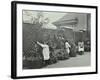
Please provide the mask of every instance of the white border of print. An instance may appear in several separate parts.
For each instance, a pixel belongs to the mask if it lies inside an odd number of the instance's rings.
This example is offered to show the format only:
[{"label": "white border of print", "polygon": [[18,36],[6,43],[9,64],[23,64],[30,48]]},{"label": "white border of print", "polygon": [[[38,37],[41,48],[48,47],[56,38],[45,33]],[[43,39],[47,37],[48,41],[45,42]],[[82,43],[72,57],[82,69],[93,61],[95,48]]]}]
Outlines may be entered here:
[{"label": "white border of print", "polygon": [[[29,5],[21,4],[17,4],[17,76],[30,76],[35,75],[33,76],[42,75],[47,75],[58,74],[62,74],[67,73],[65,74],[74,73],[78,73],[91,72],[95,72],[96,66],[96,60],[95,62],[96,58],[95,60],[96,56],[96,48],[95,44],[96,45],[95,41],[96,33],[95,34],[96,28],[95,29],[96,21],[95,23],[96,19],[96,9],[86,8],[80,8],[66,7],[54,6],[38,5]],[[71,12],[87,13],[91,13],[91,36],[92,34],[91,39],[91,44],[92,42],[91,47],[91,66],[85,67],[74,67],[68,68],[70,67],[66,68],[59,68],[43,69],[36,69],[26,70],[22,69],[22,63],[23,65],[22,60],[22,11],[23,9],[32,10],[37,10],[52,11]]]}]

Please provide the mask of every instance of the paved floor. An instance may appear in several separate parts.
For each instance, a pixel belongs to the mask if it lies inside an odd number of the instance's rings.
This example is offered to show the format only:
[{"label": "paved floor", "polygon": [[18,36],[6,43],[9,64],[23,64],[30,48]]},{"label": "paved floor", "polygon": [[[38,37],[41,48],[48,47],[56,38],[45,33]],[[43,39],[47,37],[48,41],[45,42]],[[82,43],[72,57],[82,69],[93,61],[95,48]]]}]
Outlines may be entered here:
[{"label": "paved floor", "polygon": [[58,61],[57,63],[50,65],[49,65],[43,68],[55,68],[68,67],[76,67],[85,66],[89,66],[91,62],[91,57],[90,52],[85,52],[84,55],[77,55],[77,57],[70,57],[70,59],[66,60]]}]

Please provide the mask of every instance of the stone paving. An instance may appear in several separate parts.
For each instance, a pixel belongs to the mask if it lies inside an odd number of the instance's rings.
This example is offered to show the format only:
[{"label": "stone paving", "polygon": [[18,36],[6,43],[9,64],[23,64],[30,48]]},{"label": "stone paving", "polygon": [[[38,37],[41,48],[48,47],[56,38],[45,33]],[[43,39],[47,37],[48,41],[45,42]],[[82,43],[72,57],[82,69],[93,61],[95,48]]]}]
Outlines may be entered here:
[{"label": "stone paving", "polygon": [[77,67],[86,66],[90,66],[91,64],[90,65],[91,61],[91,56],[90,52],[85,52],[84,55],[78,55],[75,57],[70,57],[69,59],[65,60],[58,61],[57,63],[50,65],[49,65],[43,68],[56,68],[69,67]]}]

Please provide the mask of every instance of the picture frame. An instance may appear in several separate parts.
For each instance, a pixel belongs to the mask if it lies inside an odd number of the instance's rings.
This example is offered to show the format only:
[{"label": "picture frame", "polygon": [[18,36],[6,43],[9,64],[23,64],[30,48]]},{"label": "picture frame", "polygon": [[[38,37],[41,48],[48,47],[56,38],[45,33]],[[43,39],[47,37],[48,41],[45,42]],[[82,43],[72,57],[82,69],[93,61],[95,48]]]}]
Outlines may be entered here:
[{"label": "picture frame", "polygon": [[[97,51],[98,47],[97,46],[98,42],[97,40],[98,28],[97,23],[98,25],[98,7],[96,6],[82,5],[64,4],[51,3],[33,2],[16,1],[12,1],[11,4],[11,78],[15,79],[26,78],[30,78],[47,77],[65,76],[72,75],[78,75],[93,74],[97,74],[98,70],[98,62],[97,60],[98,56]],[[90,57],[90,60],[89,65],[84,66],[60,67],[59,69],[59,66],[61,66],[61,64],[57,66],[53,68],[42,68],[44,69],[34,68],[33,70],[33,66],[37,65],[40,66],[41,64],[42,63],[36,63],[36,64],[32,62],[24,62],[24,61],[26,58],[24,55],[25,52],[25,55],[29,55],[29,52],[25,51],[25,50],[30,48],[25,47],[29,44],[28,43],[31,45],[32,44],[28,42],[31,40],[34,40],[40,42],[41,44],[41,40],[43,40],[45,39],[38,35],[42,34],[40,32],[40,34],[35,31],[40,30],[39,32],[41,31],[40,29],[29,29],[29,26],[30,27],[29,25],[32,25],[31,27],[32,27],[36,20],[32,17],[31,17],[32,19],[30,22],[30,16],[35,16],[34,15],[33,13],[40,11],[37,15],[39,16],[42,14],[41,12],[45,13],[45,15],[50,14],[47,16],[46,15],[45,21],[49,21],[48,17],[49,16],[50,19],[52,19],[52,24],[55,19],[56,21],[53,23],[57,26],[68,25],[67,27],[68,28],[70,27],[69,24],[73,26],[77,26],[77,24],[83,24],[81,26],[84,24],[87,26],[90,26],[90,30],[89,34],[90,34],[89,38],[91,43],[90,48],[91,49],[89,53],[92,54],[88,57]],[[75,19],[72,20],[65,23],[64,20],[64,19],[57,22],[58,19],[57,18],[62,15],[65,15],[65,14],[69,15],[71,18],[71,15],[74,15]],[[81,19],[83,19],[84,16],[89,14],[91,16],[90,18],[86,17],[86,20],[83,20],[82,23],[80,23]],[[37,36],[33,39],[30,38],[33,36],[34,36],[33,33]],[[81,15],[81,18],[80,17],[76,17],[76,15]],[[27,58],[28,59],[34,60],[33,56],[31,59]],[[29,49],[30,53],[34,53],[30,50]],[[76,41],[76,35],[74,35]],[[48,30],[46,34],[49,33]],[[34,64],[32,65],[30,67],[30,64]],[[41,23],[42,20],[40,22],[42,25],[43,23]],[[85,29],[88,30],[88,27]],[[83,33],[85,31],[83,30],[82,30]],[[34,45],[33,43],[35,42],[32,42],[33,46]],[[79,27],[76,29],[80,29]],[[79,31],[81,32],[81,30],[77,30]],[[26,34],[29,33],[30,31],[30,34]],[[66,16],[62,17],[64,18]],[[51,31],[50,35],[52,33]],[[39,38],[36,37],[39,36]],[[70,37],[69,41],[71,39]],[[57,34],[59,33],[54,33]],[[88,58],[87,61],[88,63]],[[58,68],[55,68],[57,67],[58,66]],[[29,17],[27,17],[28,15]],[[37,24],[36,26],[38,26]],[[54,25],[50,25],[52,26]],[[48,26],[47,28],[49,28]],[[28,28],[29,30],[28,32]],[[66,33],[65,35],[67,35]],[[33,47],[32,49],[34,49]],[[72,63],[74,63],[73,61]],[[78,61],[77,63],[79,63]],[[69,14],[70,12],[70,15]],[[51,27],[50,28],[51,30]],[[61,33],[62,35],[62,32]],[[70,34],[71,36],[71,33]],[[30,36],[31,34],[31,37]],[[94,36],[91,36],[92,35]],[[25,63],[25,66],[24,64]]]}]

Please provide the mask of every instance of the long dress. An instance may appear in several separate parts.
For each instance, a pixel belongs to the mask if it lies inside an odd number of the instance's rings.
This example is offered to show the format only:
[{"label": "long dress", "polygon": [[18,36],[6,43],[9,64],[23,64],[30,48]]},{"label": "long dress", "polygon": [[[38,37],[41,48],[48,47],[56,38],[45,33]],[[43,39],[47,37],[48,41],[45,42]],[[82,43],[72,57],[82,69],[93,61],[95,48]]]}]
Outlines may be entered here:
[{"label": "long dress", "polygon": [[84,42],[78,42],[78,53],[82,55],[83,53],[84,55]]},{"label": "long dress", "polygon": [[84,51],[84,42],[79,42],[78,45],[78,51],[81,52],[79,51]]},{"label": "long dress", "polygon": [[43,55],[44,60],[49,60],[50,59],[50,55],[49,46],[46,44],[38,43],[43,49],[42,53]]},{"label": "long dress", "polygon": [[65,42],[65,46],[66,50],[68,53],[69,54],[70,53],[70,49],[69,48],[71,47],[68,42]]}]

